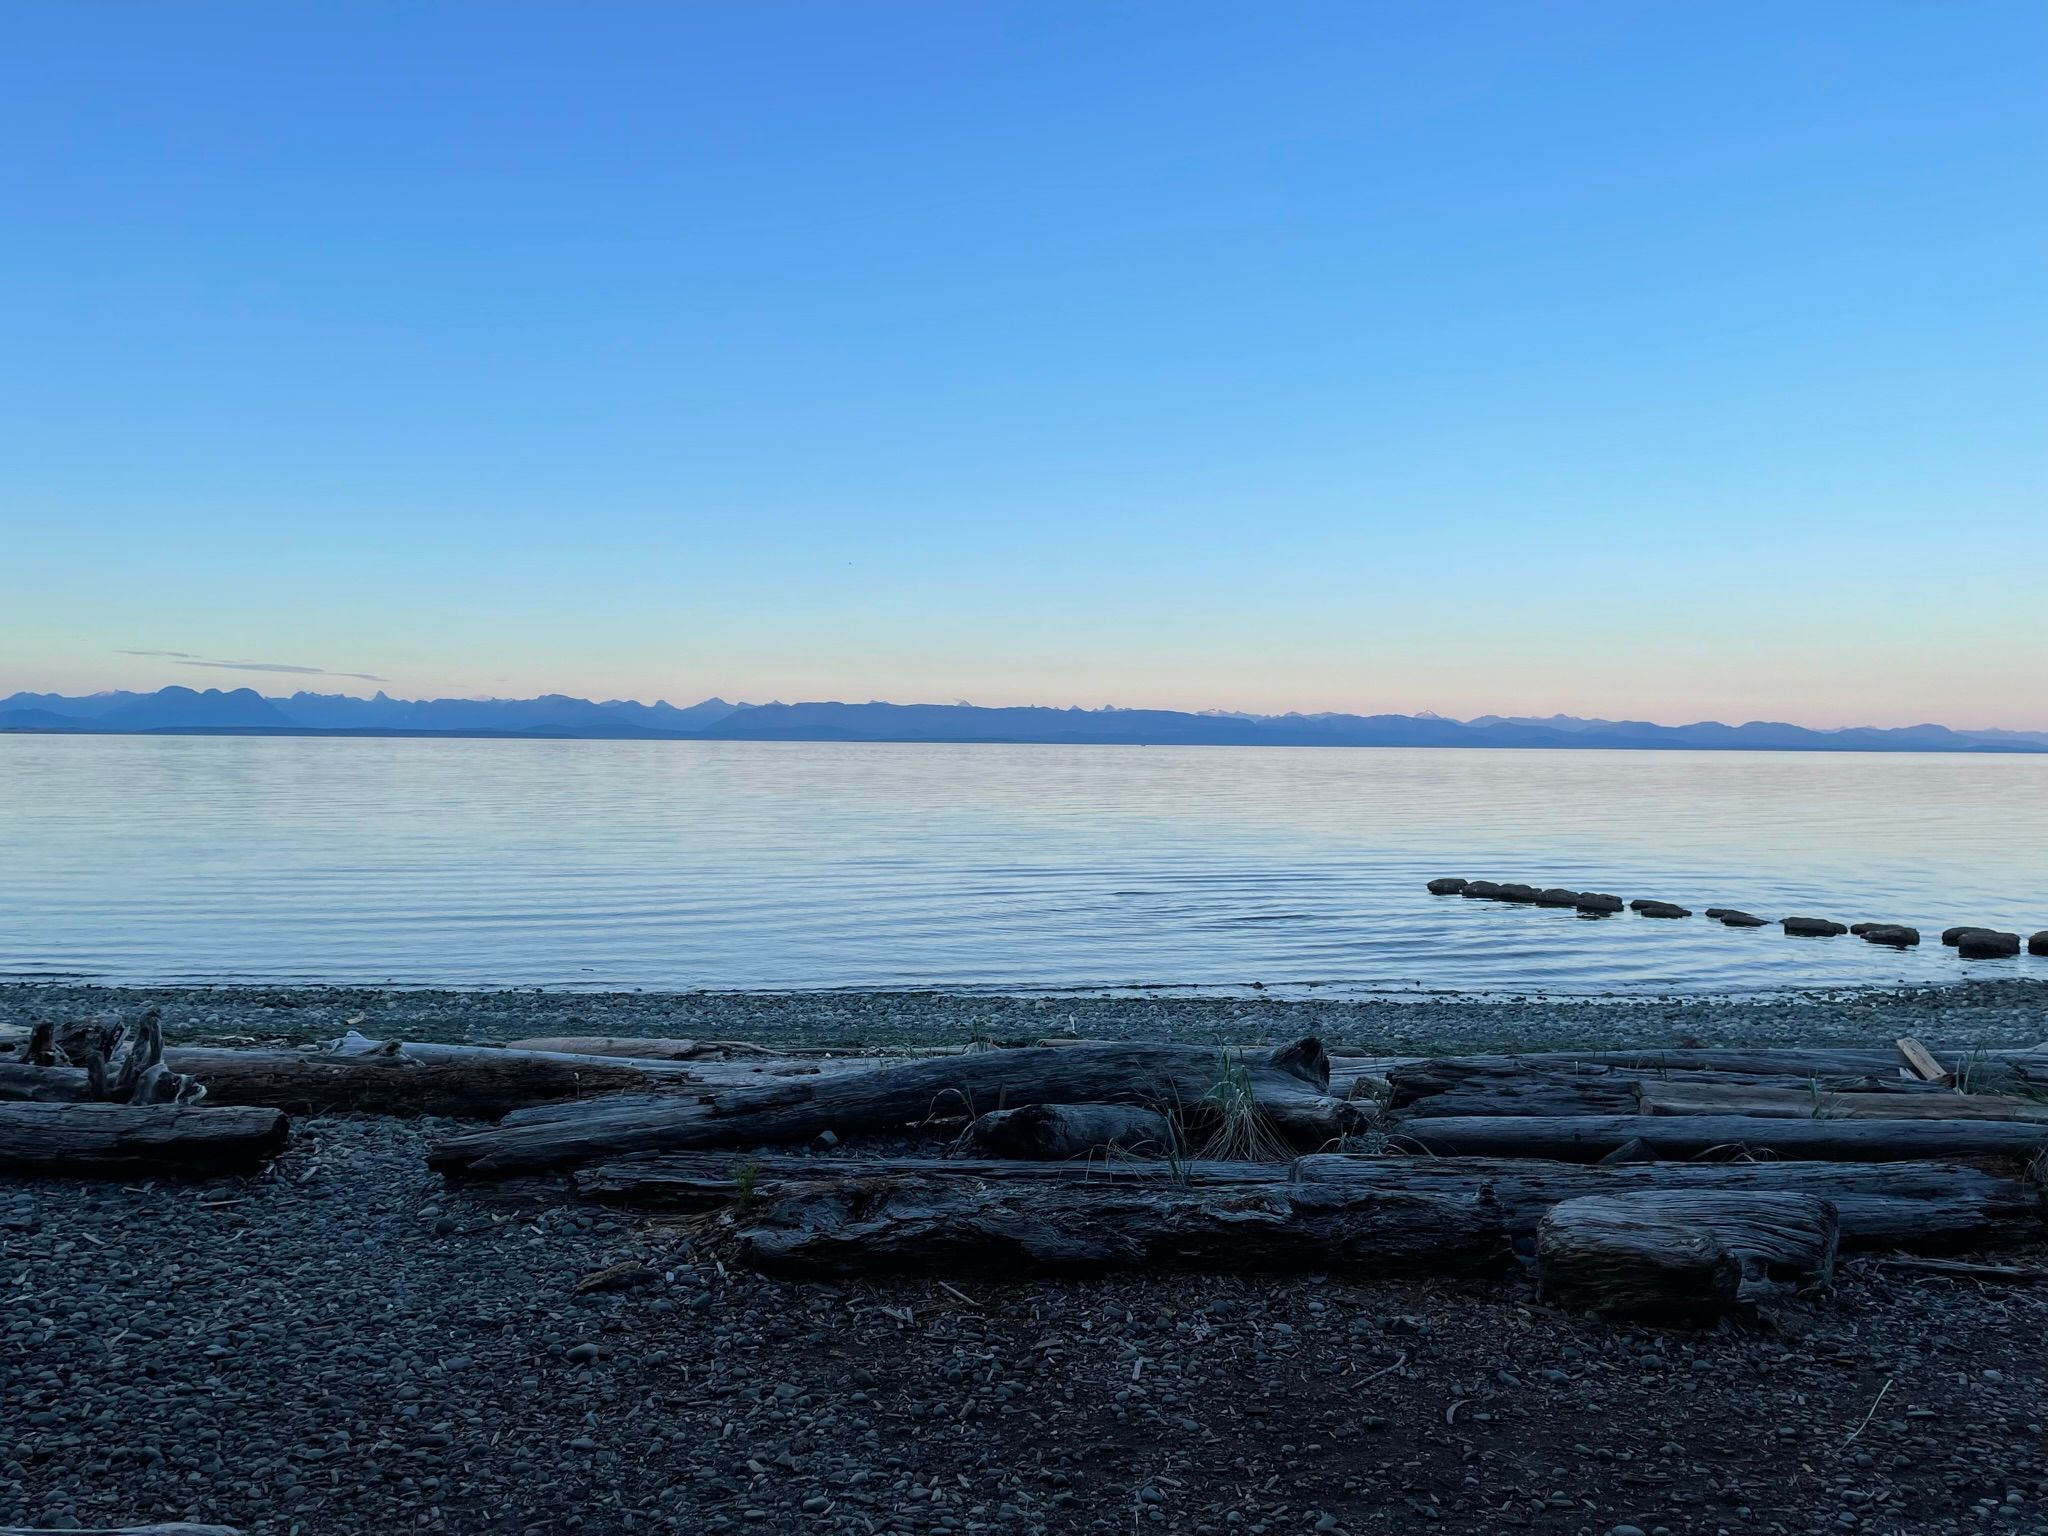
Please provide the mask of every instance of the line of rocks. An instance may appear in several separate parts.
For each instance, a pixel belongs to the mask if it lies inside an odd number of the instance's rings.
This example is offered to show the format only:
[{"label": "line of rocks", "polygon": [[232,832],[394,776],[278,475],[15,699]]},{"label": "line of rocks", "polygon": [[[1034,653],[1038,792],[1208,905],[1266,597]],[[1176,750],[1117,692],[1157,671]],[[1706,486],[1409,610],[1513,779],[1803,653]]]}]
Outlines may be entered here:
[{"label": "line of rocks", "polygon": [[[1608,893],[1575,891],[1561,887],[1540,888],[1524,883],[1441,877],[1428,881],[1429,893],[1537,906],[1574,908],[1580,917],[1601,918],[1623,910],[1622,898]],[[1921,943],[1921,931],[1909,925],[1889,922],[1861,922],[1847,925],[1829,918],[1795,915],[1776,920],[1788,936],[1821,938],[1852,935],[1877,945],[1901,950]],[[1943,931],[1942,944],[1957,949],[1961,959],[2011,958],[2020,954],[2022,943],[2019,933],[1961,924]],[[1743,910],[1716,906],[1704,909],[1704,917],[1732,928],[1768,927],[1772,921]],[[1641,916],[1662,919],[1690,918],[1691,909],[1666,901],[1636,897],[1625,904]],[[2048,928],[2023,941],[2029,955],[2048,957]]]}]

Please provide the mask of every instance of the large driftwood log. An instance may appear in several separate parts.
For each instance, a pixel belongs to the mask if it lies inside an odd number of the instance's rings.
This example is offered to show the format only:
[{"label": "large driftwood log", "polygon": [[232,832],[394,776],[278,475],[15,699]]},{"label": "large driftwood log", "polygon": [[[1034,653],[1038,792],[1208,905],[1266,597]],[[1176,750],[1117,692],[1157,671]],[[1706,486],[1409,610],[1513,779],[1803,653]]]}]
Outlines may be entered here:
[{"label": "large driftwood log", "polygon": [[1113,1157],[1059,1161],[921,1157],[881,1158],[717,1151],[642,1154],[580,1168],[572,1178],[578,1197],[604,1203],[667,1210],[705,1210],[739,1199],[775,1194],[790,1184],[825,1181],[966,1178],[991,1181],[1114,1184],[1177,1182],[1193,1187],[1272,1183],[1289,1177],[1289,1168],[1266,1162],[1199,1160],[1179,1162]]},{"label": "large driftwood log", "polygon": [[2001,1095],[1957,1093],[1932,1084],[1919,1085],[1926,1091],[1902,1092],[1831,1091],[1816,1084],[1718,1082],[1718,1074],[1684,1074],[1666,1078],[1644,1078],[1637,1087],[1641,1111],[1650,1115],[1732,1114],[1798,1119],[1965,1120],[2048,1122],[2048,1102]]},{"label": "large driftwood log", "polygon": [[1933,1120],[1820,1120],[1725,1114],[1690,1116],[1612,1115],[1553,1117],[1454,1117],[1403,1119],[1387,1128],[1401,1143],[1435,1155],[1557,1159],[1567,1161],[1596,1160],[1637,1138],[1666,1158],[1683,1158],[1744,1152],[1792,1158],[1859,1162],[1958,1157],[2028,1158],[2048,1143],[2048,1126],[2024,1122]]},{"label": "large driftwood log", "polygon": [[1567,1199],[1644,1190],[1751,1191],[1810,1194],[1835,1204],[1845,1245],[1867,1248],[1939,1249],[2038,1236],[2043,1216],[2041,1196],[2027,1181],[1974,1168],[1930,1162],[1871,1164],[1814,1162],[1642,1163],[1602,1166],[1530,1159],[1391,1157],[1330,1154],[1304,1157],[1295,1165],[1298,1180],[1348,1187],[1443,1192],[1483,1187],[1513,1235],[1531,1234],[1545,1210]]},{"label": "large driftwood log", "polygon": [[[195,1079],[166,1065],[159,1011],[152,1007],[131,1023],[68,1022],[42,1021],[29,1034],[24,1061],[8,1063],[0,1080],[0,1100],[43,1102],[77,1101],[143,1105],[196,1103],[207,1091]],[[37,1079],[37,1070],[57,1075]]]},{"label": "large driftwood log", "polygon": [[0,1167],[46,1173],[160,1172],[195,1173],[219,1172],[253,1167],[282,1150],[288,1131],[287,1117],[277,1110],[164,1104],[139,1106],[102,1103],[0,1103]]},{"label": "large driftwood log", "polygon": [[1540,1282],[1547,1297],[1592,1310],[1636,1316],[1711,1313],[1789,1287],[1803,1288],[1825,1284],[1832,1274],[1838,1235],[1837,1211],[1828,1201],[1811,1195],[1749,1192],[1654,1191],[1573,1199],[1553,1207],[1539,1223],[1536,1245]]},{"label": "large driftwood log", "polygon": [[781,1055],[769,1048],[739,1041],[603,1036],[560,1036],[527,1038],[508,1042],[504,1049],[625,1058],[639,1060],[684,1061],[738,1057],[765,1058]]},{"label": "large driftwood log", "polygon": [[1171,1183],[1090,1185],[1069,1181],[988,1182],[957,1178],[798,1183],[772,1199],[749,1203],[734,1234],[741,1257],[760,1268],[808,1275],[892,1271],[965,1271],[1002,1276],[1034,1272],[1087,1273],[1118,1269],[1192,1268],[1207,1271],[1328,1271],[1363,1274],[1440,1273],[1489,1267],[1505,1257],[1507,1242],[1496,1211],[1473,1198],[1279,1183],[1190,1190]]},{"label": "large driftwood log", "polygon": [[[1838,1208],[1844,1241],[1860,1247],[1939,1249],[2036,1235],[2042,1218],[2040,1198],[2025,1181],[1973,1168],[1930,1163],[1643,1163],[1609,1167],[1530,1160],[1429,1158],[1328,1154],[1300,1157],[1291,1168],[1292,1181],[1387,1193],[1417,1193],[1478,1200],[1496,1209],[1510,1235],[1529,1236],[1549,1207],[1574,1198],[1645,1191],[1790,1193],[1827,1198]],[[747,1196],[765,1199],[792,1184],[840,1180],[871,1183],[956,1177],[1009,1187],[1027,1183],[1054,1183],[1098,1187],[1180,1183],[1205,1187],[1271,1183],[1277,1175],[1272,1164],[1243,1162],[1166,1163],[1104,1159],[1058,1163],[920,1158],[877,1159],[702,1151],[638,1156],[593,1165],[574,1176],[579,1196],[608,1203],[661,1209],[704,1210]]]},{"label": "large driftwood log", "polygon": [[894,1063],[868,1070],[710,1092],[693,1101],[581,1106],[574,1112],[445,1139],[431,1152],[431,1164],[449,1174],[496,1177],[568,1167],[620,1153],[801,1143],[829,1130],[839,1134],[894,1131],[941,1117],[966,1118],[993,1110],[1040,1103],[1138,1103],[1192,1117],[1240,1106],[1262,1131],[1297,1145],[1319,1145],[1370,1123],[1370,1109],[1328,1096],[1328,1062],[1318,1041],[1308,1039],[1274,1050],[1239,1054],[1195,1046],[1144,1044],[990,1050],[961,1056]]},{"label": "large driftwood log", "polygon": [[1063,1160],[1117,1151],[1161,1159],[1177,1148],[1175,1133],[1167,1115],[1143,1106],[1114,1104],[1041,1104],[991,1112],[977,1117],[963,1137],[963,1143],[988,1156],[1007,1159]]},{"label": "large driftwood log", "polygon": [[1561,1115],[1635,1112],[1637,1076],[1623,1069],[1567,1063],[1513,1061],[1505,1064],[1497,1059],[1447,1058],[1405,1064],[1388,1070],[1389,1107],[1416,1115]]}]

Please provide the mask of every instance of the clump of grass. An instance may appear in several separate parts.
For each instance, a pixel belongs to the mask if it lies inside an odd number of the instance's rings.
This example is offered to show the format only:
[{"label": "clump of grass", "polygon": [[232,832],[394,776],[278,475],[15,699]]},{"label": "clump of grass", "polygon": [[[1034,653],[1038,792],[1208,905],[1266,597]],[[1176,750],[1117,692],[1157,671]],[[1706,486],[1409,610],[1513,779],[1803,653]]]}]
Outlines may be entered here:
[{"label": "clump of grass", "polygon": [[1217,1080],[1204,1095],[1200,1108],[1211,1129],[1199,1155],[1206,1159],[1242,1161],[1285,1161],[1291,1154],[1285,1140],[1277,1134],[1257,1103],[1250,1070],[1242,1055],[1226,1048],[1221,1054]]},{"label": "clump of grass", "polygon": [[735,1171],[736,1198],[738,1205],[744,1208],[750,1205],[754,1197],[762,1172],[762,1166],[758,1160],[751,1160],[740,1165]]}]

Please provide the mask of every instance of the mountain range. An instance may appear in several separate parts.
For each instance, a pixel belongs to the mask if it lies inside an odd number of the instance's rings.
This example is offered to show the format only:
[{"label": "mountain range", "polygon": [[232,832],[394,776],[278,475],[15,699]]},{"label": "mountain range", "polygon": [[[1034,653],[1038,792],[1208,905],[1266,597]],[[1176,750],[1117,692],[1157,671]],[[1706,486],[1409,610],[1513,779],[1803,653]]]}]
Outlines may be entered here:
[{"label": "mountain range", "polygon": [[546,695],[532,699],[399,699],[302,692],[269,699],[248,688],[195,690],[174,685],[150,694],[120,691],[81,696],[22,692],[0,699],[0,733],[423,735],[533,738],[1300,746],[1381,746],[1826,751],[2048,752],[2048,731],[1958,730],[1939,725],[1821,730],[1776,722],[1659,724],[1572,717],[1481,716],[1464,722],[1436,715],[1252,714],[1225,712],[829,702],[749,705],[709,699],[691,706]]}]

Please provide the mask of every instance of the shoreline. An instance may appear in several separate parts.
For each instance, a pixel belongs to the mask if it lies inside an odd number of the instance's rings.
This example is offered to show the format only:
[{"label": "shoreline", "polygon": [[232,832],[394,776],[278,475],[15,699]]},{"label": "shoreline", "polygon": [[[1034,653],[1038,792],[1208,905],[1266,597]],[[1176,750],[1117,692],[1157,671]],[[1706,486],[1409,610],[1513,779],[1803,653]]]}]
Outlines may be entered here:
[{"label": "shoreline", "polygon": [[1702,1045],[1866,1045],[1910,1034],[1949,1050],[2027,1046],[2048,1041],[2048,979],[1973,980],[1925,988],[1829,989],[1756,996],[1698,995],[1504,998],[1493,994],[1378,995],[1337,997],[1110,992],[1006,994],[933,991],[589,992],[245,984],[156,986],[29,982],[0,983],[0,1027],[159,1008],[167,1037],[182,1042],[247,1039],[305,1042],[333,1038],[352,1028],[374,1038],[496,1044],[532,1036],[570,1034],[738,1039],[773,1047],[923,1046],[1058,1037],[1259,1044],[1318,1034],[1328,1045],[1384,1054],[1451,1054],[1479,1050]]}]

